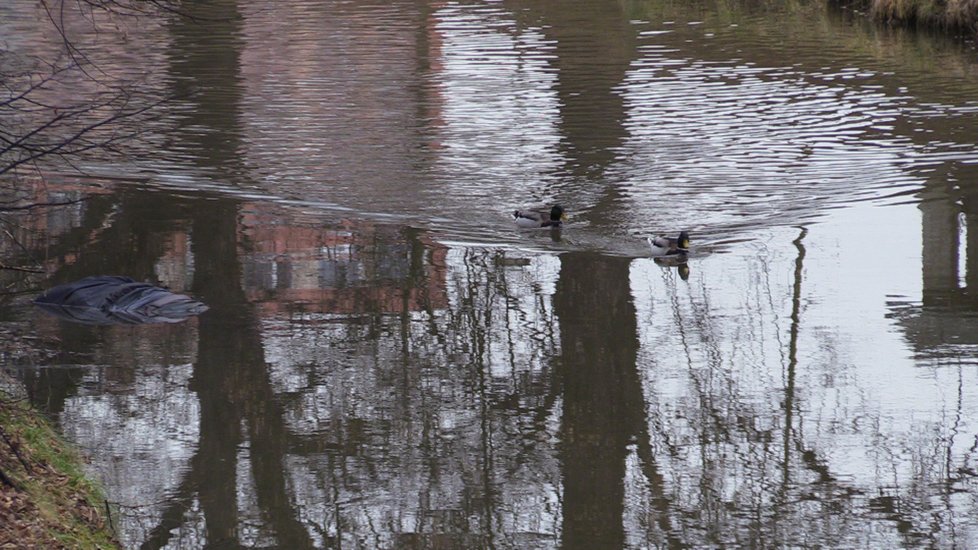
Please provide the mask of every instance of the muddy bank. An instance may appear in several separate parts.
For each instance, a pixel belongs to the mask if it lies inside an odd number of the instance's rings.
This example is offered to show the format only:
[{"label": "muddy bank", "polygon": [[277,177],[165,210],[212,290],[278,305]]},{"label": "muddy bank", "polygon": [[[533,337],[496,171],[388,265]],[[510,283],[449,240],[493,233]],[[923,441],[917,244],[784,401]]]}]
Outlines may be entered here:
[{"label": "muddy bank", "polygon": [[57,433],[48,421],[29,405],[25,397],[17,393],[17,383],[0,371],[0,548],[119,548],[112,530],[105,500],[96,486],[84,476],[81,457]]}]

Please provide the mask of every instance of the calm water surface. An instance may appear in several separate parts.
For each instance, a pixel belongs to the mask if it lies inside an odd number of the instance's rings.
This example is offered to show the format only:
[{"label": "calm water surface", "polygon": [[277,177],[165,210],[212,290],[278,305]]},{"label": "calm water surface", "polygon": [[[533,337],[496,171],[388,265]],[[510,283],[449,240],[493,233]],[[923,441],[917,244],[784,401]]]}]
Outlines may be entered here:
[{"label": "calm water surface", "polygon": [[[124,157],[83,158],[84,179],[62,165],[42,165],[43,177],[17,176],[18,203],[87,199],[63,206],[2,213],[4,264],[41,264],[46,276],[0,271],[10,295],[0,302],[0,327],[11,336],[0,359],[91,459],[90,468],[117,506],[113,524],[126,547],[403,548],[978,547],[978,236],[978,66],[973,49],[953,40],[877,28],[812,2],[461,2],[220,2],[187,5],[195,18],[162,17],[93,30],[83,20],[69,29],[109,79],[138,79],[147,92],[177,96]],[[44,287],[94,274],[121,274],[170,286],[207,302],[209,312],[179,326],[95,327],[66,324],[31,308],[29,299]],[[61,46],[33,1],[0,5],[0,35],[16,53],[46,54]],[[661,266],[648,257],[645,235],[690,230],[696,251],[685,266]],[[564,231],[517,231],[508,219],[514,207],[562,203],[572,217]]]}]

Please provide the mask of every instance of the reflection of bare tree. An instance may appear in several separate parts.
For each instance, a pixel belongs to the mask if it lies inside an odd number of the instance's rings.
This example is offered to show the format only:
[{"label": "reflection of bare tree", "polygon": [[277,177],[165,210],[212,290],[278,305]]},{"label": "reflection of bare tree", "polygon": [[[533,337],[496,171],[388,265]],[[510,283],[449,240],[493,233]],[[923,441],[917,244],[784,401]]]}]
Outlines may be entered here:
[{"label": "reflection of bare tree", "polygon": [[[351,297],[342,312],[318,311],[303,302],[271,310],[245,296],[303,296],[281,286],[264,295],[241,283],[242,264],[263,261],[264,252],[246,243],[235,204],[181,199],[164,208],[176,218],[139,239],[150,253],[168,227],[194,233],[195,293],[213,307],[199,324],[200,346],[191,384],[200,405],[198,447],[143,541],[147,548],[190,539],[244,543],[240,522],[257,512],[264,539],[294,545],[422,546],[435,544],[508,546],[560,537],[570,546],[601,540],[626,544],[638,535],[662,545],[743,543],[761,545],[801,540],[796,524],[820,529],[821,536],[844,544],[859,518],[875,517],[903,532],[907,546],[928,539],[920,514],[933,494],[926,476],[898,493],[881,484],[872,494],[833,467],[832,448],[812,433],[813,365],[802,352],[804,234],[795,241],[798,253],[790,264],[767,263],[763,271],[785,269],[795,277],[783,290],[792,311],[783,344],[783,379],[761,381],[780,392],[775,401],[759,401],[752,369],[769,361],[747,360],[724,318],[714,316],[720,297],[705,293],[680,301],[675,276],[655,321],[636,326],[629,261],[577,253],[561,258],[470,248],[445,250],[419,230],[352,224],[321,227],[318,237],[299,224],[294,235],[307,235],[310,249],[291,248],[278,255],[282,273],[304,270],[321,239],[343,228],[353,245],[348,269],[369,275],[346,285]],[[675,394],[642,381],[666,368],[671,357],[685,358],[681,373],[692,391],[677,408],[663,406]],[[130,227],[122,211],[159,200],[125,193],[100,255],[124,248]],[[950,502],[967,478],[960,461],[919,453],[914,459],[925,472],[958,469],[944,491]],[[758,308],[741,322],[757,333],[775,316]],[[126,259],[85,255],[78,272]],[[357,292],[357,286],[397,293],[403,307],[393,312],[380,292]],[[638,348],[635,331],[671,335]],[[757,295],[749,303],[775,309],[782,300]],[[336,249],[321,252],[320,260],[333,272]],[[645,524],[621,522],[638,505]],[[625,497],[639,485],[645,488],[639,501]],[[228,247],[226,233],[237,233],[237,245]],[[199,236],[198,223],[209,228],[210,237]],[[271,218],[280,228],[287,211]]]},{"label": "reflection of bare tree", "polygon": [[[372,543],[379,546],[423,544],[436,540],[475,541],[509,540],[526,519],[545,512],[515,495],[543,497],[527,479],[552,478],[545,458],[547,450],[524,444],[519,436],[547,440],[553,396],[547,394],[546,365],[555,331],[544,295],[529,290],[536,280],[524,271],[533,262],[486,250],[468,250],[456,257],[438,261],[439,249],[420,246],[427,238],[414,229],[387,235],[387,245],[357,248],[350,270],[377,274],[354,284],[378,289],[391,288],[382,271],[354,268],[400,261],[391,251],[404,251],[402,273],[398,286],[404,308],[394,313],[372,292],[345,291],[355,299],[337,313],[305,313],[293,319],[293,328],[273,329],[265,334],[265,346],[273,360],[271,374],[288,415],[294,479],[301,479],[296,496],[302,517],[325,519],[314,530],[333,543],[360,539],[367,532],[379,530]],[[434,295],[434,302],[416,301],[417,289],[435,289],[438,279],[451,304]],[[366,234],[385,235],[364,224]],[[442,264],[440,270],[431,270],[433,260]],[[553,529],[544,524],[532,531]],[[514,505],[529,512],[516,514]],[[364,242],[354,234],[352,242]]]},{"label": "reflection of bare tree", "polygon": [[[932,433],[915,434],[908,440],[896,439],[884,413],[874,406],[844,400],[835,393],[849,390],[831,385],[831,376],[845,376],[845,359],[823,360],[821,354],[838,353],[839,345],[831,340],[812,346],[821,337],[817,323],[804,323],[806,292],[802,284],[805,271],[807,230],[802,229],[794,241],[796,256],[790,262],[768,257],[748,260],[756,265],[746,277],[757,281],[737,285],[736,299],[707,287],[691,288],[688,296],[668,284],[654,302],[638,363],[650,365],[646,399],[650,404],[649,424],[655,457],[674,501],[674,529],[682,529],[684,539],[706,544],[741,544],[760,546],[797,542],[813,536],[845,546],[864,540],[893,540],[896,545],[912,546],[954,539],[945,523],[937,527],[925,518],[930,514],[961,514],[961,502],[949,497],[943,511],[934,498],[948,487],[951,495],[970,482],[957,473],[944,486],[941,472],[960,469],[960,444],[952,462],[947,460],[960,426],[949,410],[946,430],[934,424]],[[868,469],[838,458],[863,448],[874,449]],[[679,332],[679,342],[651,339],[657,326],[674,326]],[[784,286],[762,284],[769,272],[794,274]],[[781,304],[787,305],[790,324],[781,330],[775,325]],[[765,345],[763,340],[779,333],[786,335]]]},{"label": "reflection of bare tree", "polygon": [[[162,499],[130,533],[147,548],[169,544],[396,547],[665,546],[803,546],[814,540],[856,547],[878,529],[896,545],[912,546],[955,539],[939,532],[974,482],[973,446],[959,453],[966,434],[961,378],[948,428],[893,445],[876,409],[831,402],[832,387],[819,379],[845,375],[845,360],[821,361],[819,344],[834,354],[837,342],[805,318],[806,230],[796,237],[791,259],[760,265],[731,254],[732,273],[748,272],[728,289],[667,275],[643,305],[632,280],[670,273],[636,260],[573,252],[562,257],[460,246],[451,249],[420,229],[355,220],[323,221],[328,215],[210,196],[180,198],[144,191],[122,191],[87,201],[81,221],[48,249],[58,258],[81,252],[82,260],[55,262],[61,280],[109,270],[152,279],[173,238],[192,243],[193,291],[213,308],[199,324],[199,353],[189,363],[184,406],[200,406],[190,455]],[[601,175],[622,140],[623,101],[610,90],[621,80],[631,54],[626,20],[614,10],[594,14],[593,28],[581,29],[555,3],[543,15],[557,22],[559,80],[566,169],[578,181]],[[196,120],[185,120],[178,146],[200,152],[201,167],[239,174],[239,33],[233,22],[210,22],[199,26],[174,24],[174,82],[205,81]],[[864,469],[879,469],[869,482],[853,482],[846,452],[875,448]],[[612,189],[589,198],[595,219],[608,220],[625,196]],[[107,336],[64,328],[65,348],[83,350],[103,344]],[[49,393],[57,410],[85,379],[74,373]],[[570,50],[596,40],[605,63],[596,68]],[[118,415],[159,420],[110,402]],[[945,285],[957,272],[942,262],[939,275]],[[649,307],[649,322],[637,322],[636,308]],[[915,473],[908,477],[894,473],[909,461]],[[790,326],[777,325],[788,303]],[[545,193],[583,193],[578,189],[549,189]]]},{"label": "reflection of bare tree", "polygon": [[799,252],[795,261],[794,278],[792,291],[789,338],[788,347],[788,358],[783,406],[785,416],[783,440],[783,449],[784,455],[782,485],[786,491],[790,481],[790,472],[791,444],[793,425],[793,416],[795,412],[795,393],[796,371],[798,363],[798,339],[801,321],[800,315],[801,309],[803,267],[805,252],[803,241],[808,232],[807,228],[801,227],[799,236],[793,243]]},{"label": "reflection of bare tree", "polygon": [[[199,349],[192,384],[200,402],[200,437],[197,449],[175,499],[171,501],[144,547],[160,547],[175,533],[173,521],[187,515],[191,491],[197,495],[205,523],[207,544],[239,544],[238,469],[240,447],[246,440],[256,501],[278,542],[291,548],[309,547],[308,533],[298,522],[286,490],[285,459],[287,445],[283,411],[270,386],[255,307],[249,305],[239,283],[242,272],[238,246],[238,204],[230,200],[218,206],[205,200],[195,202],[190,210],[193,232],[194,275],[193,292],[211,306],[210,316],[201,319]],[[173,72],[194,72],[204,67],[214,82],[196,97],[202,112],[215,113],[209,123],[220,139],[188,132],[184,139],[203,141],[194,145],[211,153],[200,161],[218,166],[233,164],[238,125],[231,111],[213,107],[238,98],[237,50],[234,46],[240,22],[226,12],[227,19],[208,19],[206,23],[179,19],[171,30],[175,39]],[[200,46],[201,33],[227,42],[227,48],[217,49]],[[206,15],[214,7],[201,7]],[[234,2],[223,7],[234,9]]]},{"label": "reflection of bare tree", "polygon": [[[158,548],[178,532],[196,496],[206,520],[208,541],[235,540],[239,516],[236,509],[238,449],[243,440],[239,428],[246,425],[257,504],[265,512],[278,539],[295,547],[309,546],[307,531],[297,523],[287,495],[283,466],[287,444],[280,410],[269,385],[253,308],[247,304],[240,286],[232,283],[238,279],[240,270],[234,245],[237,228],[237,211],[233,202],[220,212],[208,201],[177,199],[161,193],[124,191],[114,196],[90,200],[82,225],[63,235],[47,252],[54,260],[67,253],[78,254],[78,260],[61,266],[54,280],[70,280],[90,273],[125,272],[146,280],[153,280],[155,260],[167,252],[167,235],[174,231],[193,231],[197,270],[194,291],[211,304],[218,314],[199,323],[199,352],[190,389],[195,390],[200,406],[199,445],[187,471],[144,545]],[[54,413],[61,410],[83,373],[65,369],[43,369],[25,380],[32,395]],[[63,351],[87,356],[102,348],[106,332],[75,325],[63,325],[59,331]],[[101,203],[114,204],[114,215],[107,221]],[[98,239],[87,239],[92,227],[100,227]],[[197,223],[208,231],[194,232]]]}]

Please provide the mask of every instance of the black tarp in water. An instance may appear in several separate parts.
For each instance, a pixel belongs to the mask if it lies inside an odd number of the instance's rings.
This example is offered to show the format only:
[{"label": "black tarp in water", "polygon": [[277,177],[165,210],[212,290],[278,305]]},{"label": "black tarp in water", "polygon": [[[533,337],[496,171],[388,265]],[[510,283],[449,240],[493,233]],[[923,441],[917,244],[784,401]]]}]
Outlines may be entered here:
[{"label": "black tarp in water", "polygon": [[34,300],[34,304],[51,314],[67,320],[81,323],[102,325],[114,324],[177,323],[204,312],[209,308],[204,304],[189,297],[147,283],[137,282],[130,278],[117,276],[92,276],[73,282],[53,287]]}]

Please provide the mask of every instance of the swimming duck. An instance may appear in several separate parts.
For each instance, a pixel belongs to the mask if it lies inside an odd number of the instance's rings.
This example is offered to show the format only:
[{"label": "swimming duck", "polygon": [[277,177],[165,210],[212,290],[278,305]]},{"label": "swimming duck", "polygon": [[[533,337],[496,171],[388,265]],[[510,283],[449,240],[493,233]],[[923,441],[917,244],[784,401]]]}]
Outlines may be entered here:
[{"label": "swimming duck", "polygon": [[651,248],[651,255],[654,257],[675,256],[680,255],[687,255],[689,251],[689,244],[690,240],[687,231],[683,231],[675,238],[663,236],[651,237],[647,239]]},{"label": "swimming duck", "polygon": [[536,228],[547,227],[556,228],[561,226],[562,222],[566,220],[566,216],[563,209],[560,205],[555,205],[550,210],[548,215],[545,210],[516,210],[513,215],[517,226],[525,228]]}]

